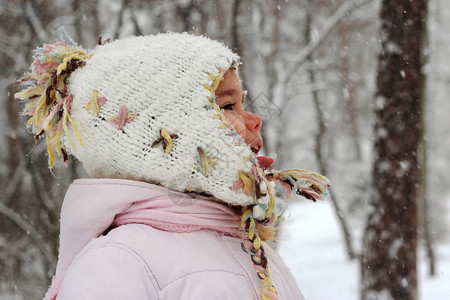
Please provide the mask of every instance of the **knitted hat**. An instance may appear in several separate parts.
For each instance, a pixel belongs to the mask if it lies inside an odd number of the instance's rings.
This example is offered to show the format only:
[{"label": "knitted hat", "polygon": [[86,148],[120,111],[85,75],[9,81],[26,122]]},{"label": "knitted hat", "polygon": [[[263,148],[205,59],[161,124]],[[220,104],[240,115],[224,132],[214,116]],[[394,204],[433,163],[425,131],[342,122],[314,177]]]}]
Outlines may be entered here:
[{"label": "knitted hat", "polygon": [[[16,94],[17,98],[28,101],[23,114],[31,116],[28,123],[36,137],[46,136],[50,167],[54,165],[55,154],[60,154],[67,165],[67,152],[79,159],[90,176],[131,179],[152,182],[178,191],[208,194],[231,205],[244,207],[241,228],[250,244],[244,245],[254,257],[259,249],[254,232],[254,219],[265,224],[275,222],[285,207],[284,201],[275,195],[275,180],[288,189],[288,197],[291,190],[313,200],[319,199],[328,183],[326,178],[306,170],[290,170],[279,172],[266,172],[259,166],[257,157],[228,121],[215,101],[215,92],[225,72],[239,64],[239,57],[222,44],[204,37],[173,33],[167,33],[150,36],[132,37],[97,46],[89,54],[79,46],[60,43],[37,49],[31,72],[21,80],[31,86]],[[267,262],[253,262],[265,266],[258,273],[262,279],[269,276],[265,273]],[[271,290],[270,285],[266,279],[265,289]]]}]

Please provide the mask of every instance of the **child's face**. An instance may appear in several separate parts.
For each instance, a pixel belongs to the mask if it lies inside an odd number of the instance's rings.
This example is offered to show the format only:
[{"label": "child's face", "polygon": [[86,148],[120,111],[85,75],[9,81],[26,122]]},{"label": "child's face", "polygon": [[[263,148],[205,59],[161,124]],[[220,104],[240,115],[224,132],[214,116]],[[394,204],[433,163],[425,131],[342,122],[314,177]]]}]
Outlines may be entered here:
[{"label": "child's face", "polygon": [[263,142],[260,133],[262,123],[262,119],[257,115],[246,111],[243,106],[243,102],[244,96],[237,74],[235,70],[230,69],[225,74],[215,93],[216,95],[216,103],[222,110],[225,116],[233,126],[233,127],[251,148],[254,153],[258,153],[262,146]]}]

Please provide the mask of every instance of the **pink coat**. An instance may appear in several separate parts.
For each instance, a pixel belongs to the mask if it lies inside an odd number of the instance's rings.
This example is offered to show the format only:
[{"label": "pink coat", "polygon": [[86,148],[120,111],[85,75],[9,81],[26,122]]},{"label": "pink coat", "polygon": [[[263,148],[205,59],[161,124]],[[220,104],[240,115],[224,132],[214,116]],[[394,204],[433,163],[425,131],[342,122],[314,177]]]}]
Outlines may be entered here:
[{"label": "pink coat", "polygon": [[[135,181],[111,179],[84,179],[73,182],[66,195],[61,215],[60,253],[55,277],[45,299],[216,299],[261,299],[261,284],[250,258],[242,249],[239,228],[239,218],[228,206],[200,197],[192,198],[159,186]],[[304,299],[294,279],[279,255],[264,243],[274,284],[281,299]],[[109,228],[114,228],[106,234],[102,234]]]}]

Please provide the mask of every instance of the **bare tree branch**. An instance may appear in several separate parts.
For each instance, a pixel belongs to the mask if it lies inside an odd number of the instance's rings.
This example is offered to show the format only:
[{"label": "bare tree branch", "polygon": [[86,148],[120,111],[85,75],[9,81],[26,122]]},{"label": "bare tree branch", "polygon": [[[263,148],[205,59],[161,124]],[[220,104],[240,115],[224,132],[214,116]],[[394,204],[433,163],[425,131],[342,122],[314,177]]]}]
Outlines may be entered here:
[{"label": "bare tree branch", "polygon": [[352,11],[356,9],[373,1],[374,0],[349,0],[340,6],[338,10],[330,17],[328,21],[321,30],[318,35],[317,39],[310,41],[300,52],[296,57],[292,57],[288,59],[290,64],[294,63],[287,71],[288,74],[292,74],[298,69],[306,62],[308,61],[308,58],[317,48],[328,36],[333,30],[338,22],[341,20]]},{"label": "bare tree branch", "polygon": [[[313,104],[315,109],[318,129],[315,138],[315,156],[321,173],[326,176],[328,175],[328,163],[323,156],[323,146],[324,138],[327,132],[325,116],[320,101],[318,91],[313,91],[312,96]],[[347,224],[344,213],[339,204],[336,196],[330,187],[330,198],[333,205],[336,216],[344,237],[345,243],[345,247],[349,260],[354,259],[356,256],[352,244],[352,236]],[[305,40],[309,43],[311,39],[311,23],[312,17],[310,12],[308,11],[306,18],[306,24],[304,32]],[[312,69],[308,68],[307,70],[310,83],[315,85],[316,81],[316,74]],[[311,64],[313,57],[312,55],[307,55],[306,60]]]},{"label": "bare tree branch", "polygon": [[339,88],[339,85],[335,83],[324,81],[316,81],[316,82],[309,84],[304,84],[296,86],[292,93],[295,94],[302,94],[311,93],[315,91],[325,91]]},{"label": "bare tree branch", "polygon": [[32,6],[31,2],[27,1],[22,1],[22,8],[31,28],[37,35],[42,42],[47,41],[49,36],[47,32],[42,25]]},{"label": "bare tree branch", "polygon": [[124,14],[126,9],[127,9],[129,4],[129,0],[122,0],[121,5],[118,16],[118,19],[116,23],[115,29],[112,35],[113,37],[113,39],[117,39],[119,37],[120,31],[123,25]]},{"label": "bare tree branch", "polygon": [[[15,61],[17,57],[17,55],[16,51],[12,47],[8,46],[5,45],[5,43],[1,43],[0,54],[4,55],[4,56],[13,61]],[[11,81],[14,81],[12,80],[8,79]]]},{"label": "bare tree branch", "polygon": [[8,181],[8,184],[4,194],[4,198],[7,202],[5,203],[8,203],[12,196],[16,191],[21,182],[25,169],[26,164],[25,166],[24,160],[22,160],[19,165],[16,169],[13,176],[12,176],[11,180]]},{"label": "bare tree branch", "polygon": [[0,16],[9,17],[16,17],[21,18],[19,17],[24,17],[24,12],[16,7],[1,7],[0,10]]},{"label": "bare tree branch", "polygon": [[130,13],[132,24],[133,22],[135,34],[139,36],[142,35],[143,35],[143,31],[140,26],[137,19],[135,10],[133,6],[130,9]]},{"label": "bare tree branch", "polygon": [[82,16],[84,12],[84,7],[80,1],[81,0],[73,0],[72,3],[73,15],[75,16],[74,20],[75,34],[75,38],[78,43],[82,45],[83,45],[82,23]]},{"label": "bare tree branch", "polygon": [[48,192],[41,174],[40,169],[37,165],[28,160],[27,162],[28,164],[27,169],[30,170],[30,174],[32,179],[33,185],[36,192],[35,194],[40,203],[46,208],[48,215],[53,219],[51,220],[56,220],[57,218],[55,215],[59,213],[56,210],[55,204],[51,201],[51,197]]},{"label": "bare tree branch", "polygon": [[27,222],[17,213],[5,205],[0,202],[0,213],[7,217],[12,221],[23,231],[27,234],[37,247],[42,253],[52,267],[55,267],[56,258],[41,235],[36,231],[32,225]]}]

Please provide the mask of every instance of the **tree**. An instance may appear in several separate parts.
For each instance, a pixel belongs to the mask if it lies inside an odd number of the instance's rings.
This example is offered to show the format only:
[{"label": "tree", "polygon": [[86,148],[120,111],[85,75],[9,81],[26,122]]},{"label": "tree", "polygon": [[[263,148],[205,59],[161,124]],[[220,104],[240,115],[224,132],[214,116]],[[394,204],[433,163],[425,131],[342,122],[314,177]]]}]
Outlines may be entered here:
[{"label": "tree", "polygon": [[420,182],[419,149],[422,130],[422,107],[424,83],[424,77],[422,73],[423,59],[423,49],[427,8],[427,0],[403,0],[395,1],[382,0],[380,13],[381,25],[381,52],[378,59],[377,89],[375,103],[376,122],[375,127],[375,158],[372,171],[374,190],[368,222],[365,230],[362,263],[361,299],[417,299],[417,281],[416,258],[418,218],[418,204]]},{"label": "tree", "polygon": [[[328,177],[328,163],[324,157],[323,153],[322,144],[324,144],[324,137],[326,133],[326,123],[324,114],[319,96],[319,92],[316,90],[312,90],[312,98],[317,118],[318,127],[315,139],[315,154],[320,173]],[[344,213],[339,203],[338,203],[336,194],[330,189],[330,199],[334,209],[341,230],[344,237],[344,244],[349,259],[352,259],[356,257],[352,244],[352,237],[345,218]],[[311,43],[311,17],[310,7],[307,8],[306,23],[304,33],[306,43]],[[316,75],[313,69],[310,67],[306,69],[312,86],[316,83]],[[312,65],[313,61],[312,54],[307,57],[310,66]]]}]

